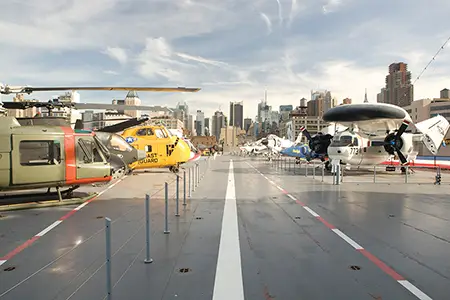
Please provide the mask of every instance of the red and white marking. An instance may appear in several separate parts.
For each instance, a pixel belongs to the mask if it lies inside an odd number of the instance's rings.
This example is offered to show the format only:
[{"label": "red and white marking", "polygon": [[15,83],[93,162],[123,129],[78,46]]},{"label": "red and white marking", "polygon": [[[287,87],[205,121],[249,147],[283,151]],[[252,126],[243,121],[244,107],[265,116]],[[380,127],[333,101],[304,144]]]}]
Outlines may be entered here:
[{"label": "red and white marking", "polygon": [[100,196],[105,192],[113,187],[127,177],[127,175],[118,180],[114,183],[110,185],[105,189],[100,192],[95,196],[81,204],[56,221],[51,224],[31,238],[4,256],[0,258],[0,266],[2,265],[19,253],[26,248],[30,246],[37,240],[55,228],[65,220],[85,206],[96,199]]},{"label": "red and white marking", "polygon": [[433,300],[431,298],[399,274],[394,270],[372,254],[336,227],[329,223],[313,210],[297,199],[294,196],[287,192],[263,174],[255,167],[251,164],[247,162],[247,164],[257,171],[261,175],[277,188],[285,193],[288,197],[302,206],[309,213],[322,223],[343,240],[348,244],[367,258],[383,271],[390,276],[420,300]]}]

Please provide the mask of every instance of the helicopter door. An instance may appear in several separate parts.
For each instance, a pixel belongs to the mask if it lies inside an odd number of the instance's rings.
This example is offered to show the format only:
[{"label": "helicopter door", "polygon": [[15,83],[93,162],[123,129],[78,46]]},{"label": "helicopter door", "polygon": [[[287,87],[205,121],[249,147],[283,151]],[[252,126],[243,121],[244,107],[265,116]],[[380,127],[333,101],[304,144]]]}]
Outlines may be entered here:
[{"label": "helicopter door", "polygon": [[77,179],[103,178],[111,175],[111,168],[103,154],[101,150],[97,146],[91,136],[80,136],[76,138],[76,163],[77,169],[76,173]]},{"label": "helicopter door", "polygon": [[65,179],[65,165],[63,160],[64,154],[64,136],[21,135],[12,135],[13,143],[11,161],[12,184],[27,184],[53,182],[63,182]]}]

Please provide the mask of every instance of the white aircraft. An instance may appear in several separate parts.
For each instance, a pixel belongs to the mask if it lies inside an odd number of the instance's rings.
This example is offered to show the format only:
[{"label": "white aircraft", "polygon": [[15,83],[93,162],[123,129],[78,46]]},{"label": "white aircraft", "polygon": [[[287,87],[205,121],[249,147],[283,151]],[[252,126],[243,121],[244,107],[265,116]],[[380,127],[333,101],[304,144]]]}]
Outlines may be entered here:
[{"label": "white aircraft", "polygon": [[254,142],[240,147],[240,150],[245,154],[256,154],[254,155],[262,154],[266,153],[268,149],[266,145],[262,144],[265,142],[266,138],[263,138],[259,140]]},{"label": "white aircraft", "polygon": [[300,132],[295,142],[288,139],[278,137],[278,136],[273,134],[269,134],[266,138],[266,140],[262,142],[270,151],[270,156],[275,155],[280,155],[280,152],[285,149],[291,147],[296,144],[301,142],[302,132]]},{"label": "white aircraft", "polygon": [[349,167],[372,166],[382,163],[397,155],[402,165],[406,165],[409,161],[414,160],[417,154],[413,146],[413,141],[422,141],[432,154],[436,155],[450,127],[449,122],[443,117],[439,115],[415,124],[415,128],[422,133],[414,134],[405,132],[409,125],[414,125],[408,113],[402,107],[383,103],[366,103],[362,104],[351,104],[339,106],[331,109],[323,115],[323,121],[338,123],[348,128],[335,134],[332,141],[327,150],[329,158],[334,166],[340,163],[345,164]]}]

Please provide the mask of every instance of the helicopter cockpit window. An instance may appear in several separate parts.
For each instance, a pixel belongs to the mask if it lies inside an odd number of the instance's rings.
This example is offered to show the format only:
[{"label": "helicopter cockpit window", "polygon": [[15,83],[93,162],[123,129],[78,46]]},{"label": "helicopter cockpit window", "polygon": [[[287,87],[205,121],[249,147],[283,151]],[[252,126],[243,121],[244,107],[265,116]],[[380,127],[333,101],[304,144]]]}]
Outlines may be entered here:
[{"label": "helicopter cockpit window", "polygon": [[127,143],[124,139],[116,135],[112,135],[111,138],[110,143],[112,148],[118,151],[127,152],[131,152],[133,149],[133,147]]},{"label": "helicopter cockpit window", "polygon": [[147,134],[147,129],[145,128],[141,128],[143,129],[139,129],[136,133],[137,136],[146,136]]},{"label": "helicopter cockpit window", "polygon": [[56,165],[61,163],[61,146],[59,141],[21,141],[19,145],[20,159],[20,164],[28,166],[39,165]]},{"label": "helicopter cockpit window", "polygon": [[93,140],[87,139],[79,139],[78,143],[78,147],[76,152],[78,162],[90,163],[97,162],[102,162],[104,161],[97,146],[95,144]]},{"label": "helicopter cockpit window", "polygon": [[161,129],[157,129],[156,128],[155,133],[158,139],[159,138],[167,138],[167,134],[162,130]]}]

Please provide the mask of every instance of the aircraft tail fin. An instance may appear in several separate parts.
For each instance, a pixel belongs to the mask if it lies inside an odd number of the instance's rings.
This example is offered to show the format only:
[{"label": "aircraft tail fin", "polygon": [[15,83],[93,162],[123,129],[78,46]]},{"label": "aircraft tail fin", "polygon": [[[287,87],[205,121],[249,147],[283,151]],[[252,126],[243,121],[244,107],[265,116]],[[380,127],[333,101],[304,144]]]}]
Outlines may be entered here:
[{"label": "aircraft tail fin", "polygon": [[442,115],[438,115],[431,118],[415,124],[415,126],[423,135],[423,139],[422,141],[428,149],[435,156],[439,150],[446,135],[450,127],[449,123]]},{"label": "aircraft tail fin", "polygon": [[294,143],[296,144],[301,142],[302,135],[302,131],[300,131],[298,136],[297,137],[297,138]]}]

